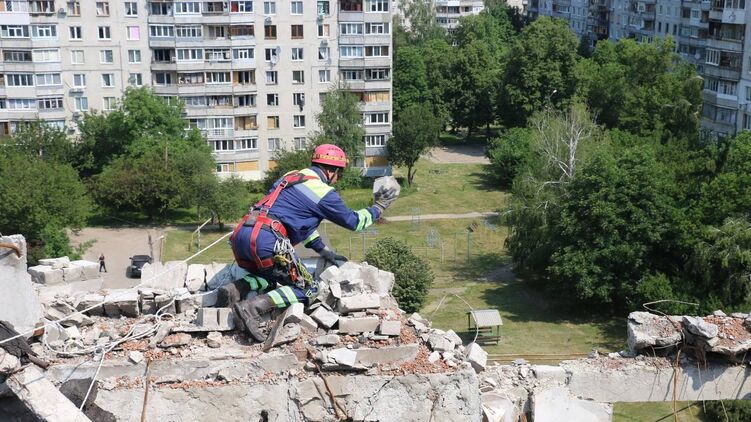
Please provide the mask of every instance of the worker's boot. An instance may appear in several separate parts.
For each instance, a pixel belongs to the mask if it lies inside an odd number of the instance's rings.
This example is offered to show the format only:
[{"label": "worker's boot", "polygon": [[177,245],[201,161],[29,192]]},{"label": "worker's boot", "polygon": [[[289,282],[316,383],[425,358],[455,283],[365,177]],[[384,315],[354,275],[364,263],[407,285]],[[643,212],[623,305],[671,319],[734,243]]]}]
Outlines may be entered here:
[{"label": "worker's boot", "polygon": [[245,299],[245,298],[250,291],[250,284],[243,279],[239,279],[223,286],[218,289],[217,298],[217,307],[231,307],[235,304]]},{"label": "worker's boot", "polygon": [[233,307],[236,325],[237,328],[244,330],[257,341],[262,342],[266,340],[266,335],[261,331],[260,326],[262,316],[270,312],[275,309],[275,305],[268,294],[263,294],[253,298],[236,303]]}]

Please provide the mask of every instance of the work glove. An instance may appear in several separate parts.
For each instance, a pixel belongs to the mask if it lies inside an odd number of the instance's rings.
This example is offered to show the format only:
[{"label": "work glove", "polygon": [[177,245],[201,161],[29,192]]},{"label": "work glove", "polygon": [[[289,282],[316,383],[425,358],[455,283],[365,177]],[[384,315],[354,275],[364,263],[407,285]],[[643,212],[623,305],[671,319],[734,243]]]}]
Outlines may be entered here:
[{"label": "work glove", "polygon": [[337,254],[337,253],[327,247],[323,247],[325,248],[318,252],[319,255],[326,260],[335,265],[338,266],[337,261],[342,261],[346,262],[349,260],[345,256]]},{"label": "work glove", "polygon": [[381,189],[374,193],[374,205],[379,211],[381,215],[389,206],[395,202],[399,195],[399,190],[396,188],[388,188],[384,186]]}]

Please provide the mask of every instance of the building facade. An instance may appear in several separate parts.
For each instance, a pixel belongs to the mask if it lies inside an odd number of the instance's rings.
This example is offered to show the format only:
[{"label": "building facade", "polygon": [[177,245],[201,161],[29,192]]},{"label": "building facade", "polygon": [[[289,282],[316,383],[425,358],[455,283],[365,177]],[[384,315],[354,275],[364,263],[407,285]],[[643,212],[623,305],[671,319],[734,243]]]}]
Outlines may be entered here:
[{"label": "building facade", "polygon": [[236,175],[248,179],[258,179],[275,164],[272,157],[280,149],[305,148],[309,135],[317,129],[316,118],[324,95],[341,82],[360,99],[365,131],[365,159],[361,166],[385,166],[385,146],[391,131],[392,82],[391,7],[390,0],[276,1],[241,0],[215,1],[107,1],[95,2],[5,1],[5,9],[0,11],[0,38],[2,86],[0,96],[0,126],[4,133],[12,133],[20,122],[40,118],[75,132],[75,120],[88,111],[113,109],[127,86],[151,85],[159,96],[184,100],[186,126],[199,128],[214,152],[218,175]]},{"label": "building facade", "polygon": [[[640,42],[651,42],[656,38],[672,37],[676,45],[676,51],[685,59],[695,65],[704,83],[701,125],[707,131],[718,136],[732,136],[742,130],[751,130],[751,48],[746,48],[745,38],[751,26],[751,14],[746,18],[746,0],[589,0],[589,34],[599,39],[611,39],[632,38]],[[530,4],[530,17],[545,15],[566,19],[573,24],[574,20],[561,14],[554,13],[557,4],[566,4],[572,0],[533,0]]]},{"label": "building facade", "polygon": [[484,1],[480,0],[435,0],[436,19],[438,24],[449,32],[458,26],[459,18],[479,14],[484,8]]}]

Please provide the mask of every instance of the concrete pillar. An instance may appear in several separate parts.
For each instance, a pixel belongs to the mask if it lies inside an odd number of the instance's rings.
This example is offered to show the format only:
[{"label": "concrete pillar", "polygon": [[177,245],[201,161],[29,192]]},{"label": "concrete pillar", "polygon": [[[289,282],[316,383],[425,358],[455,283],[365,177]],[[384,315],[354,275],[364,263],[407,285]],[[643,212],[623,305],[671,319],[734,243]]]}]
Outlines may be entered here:
[{"label": "concrete pillar", "polygon": [[49,381],[38,367],[31,365],[23,370],[9,376],[6,380],[6,384],[10,389],[28,408],[35,416],[41,420],[49,422],[91,422],[89,418],[75,406]]}]

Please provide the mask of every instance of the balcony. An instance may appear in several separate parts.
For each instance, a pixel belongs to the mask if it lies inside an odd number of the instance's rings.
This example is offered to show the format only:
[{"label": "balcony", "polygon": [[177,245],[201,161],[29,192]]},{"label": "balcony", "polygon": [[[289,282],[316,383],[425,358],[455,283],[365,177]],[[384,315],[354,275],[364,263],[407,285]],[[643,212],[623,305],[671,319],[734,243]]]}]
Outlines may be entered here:
[{"label": "balcony", "polygon": [[742,53],[744,50],[744,43],[742,39],[737,40],[728,38],[724,39],[719,36],[709,36],[706,41],[706,47],[715,49],[720,50],[737,52]]},{"label": "balcony", "polygon": [[208,139],[225,139],[233,137],[235,132],[233,128],[211,128],[207,129],[200,130],[204,134],[205,134]]},{"label": "balcony", "polygon": [[737,81],[740,80],[740,76],[741,72],[740,66],[736,67],[717,66],[709,65],[705,65],[704,68],[704,72],[703,72],[705,76],[716,77],[721,79],[725,79]]}]

